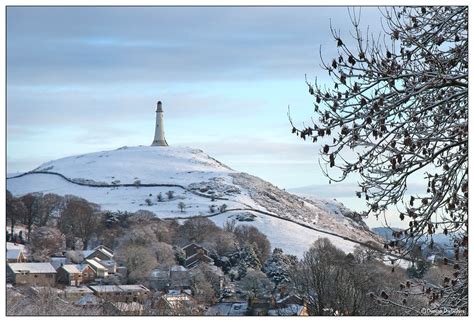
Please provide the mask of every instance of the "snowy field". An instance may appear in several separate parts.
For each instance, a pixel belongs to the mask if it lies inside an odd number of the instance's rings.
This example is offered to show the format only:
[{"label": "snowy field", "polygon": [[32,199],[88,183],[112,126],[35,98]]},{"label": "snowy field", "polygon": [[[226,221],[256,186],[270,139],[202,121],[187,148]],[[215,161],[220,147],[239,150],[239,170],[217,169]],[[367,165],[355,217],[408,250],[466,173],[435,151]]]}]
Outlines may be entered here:
[{"label": "snowy field", "polygon": [[[298,257],[302,258],[304,252],[308,250],[311,245],[319,238],[327,238],[335,245],[346,253],[352,252],[354,248],[357,244],[351,242],[335,236],[315,231],[301,226],[295,223],[288,222],[277,218],[257,214],[253,222],[237,222],[240,224],[247,224],[255,226],[268,237],[272,247],[282,248],[286,253],[298,256]],[[217,225],[222,227],[227,220],[231,220],[235,213],[226,213],[211,218]]]}]

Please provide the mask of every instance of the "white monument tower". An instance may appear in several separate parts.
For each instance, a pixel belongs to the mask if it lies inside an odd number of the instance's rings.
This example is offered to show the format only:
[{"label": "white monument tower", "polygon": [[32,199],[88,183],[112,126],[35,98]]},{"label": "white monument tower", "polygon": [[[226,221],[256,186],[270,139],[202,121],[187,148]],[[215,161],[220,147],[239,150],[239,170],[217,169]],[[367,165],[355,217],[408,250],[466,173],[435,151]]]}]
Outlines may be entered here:
[{"label": "white monument tower", "polygon": [[156,114],[156,120],[155,133],[153,142],[151,146],[168,146],[164,135],[163,120],[163,115],[162,102],[158,101],[157,105]]}]

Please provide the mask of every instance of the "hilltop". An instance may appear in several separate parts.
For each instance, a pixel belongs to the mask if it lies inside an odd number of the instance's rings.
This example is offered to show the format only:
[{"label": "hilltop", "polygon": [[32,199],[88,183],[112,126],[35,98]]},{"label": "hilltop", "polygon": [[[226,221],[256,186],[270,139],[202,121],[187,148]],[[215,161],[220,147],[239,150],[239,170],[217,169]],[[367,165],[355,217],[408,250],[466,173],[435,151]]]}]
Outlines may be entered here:
[{"label": "hilltop", "polygon": [[[279,247],[290,253],[301,256],[311,243],[319,237],[326,237],[339,247],[347,252],[351,251],[355,245],[354,241],[364,243],[371,242],[380,243],[381,239],[341,204],[321,200],[307,199],[289,193],[257,177],[234,170],[200,150],[184,147],[159,147],[140,146],[136,147],[124,147],[114,150],[72,156],[44,163],[32,171],[11,177],[7,180],[7,187],[15,197],[33,192],[52,193],[60,195],[76,195],[98,204],[105,210],[137,211],[141,209],[150,211],[160,218],[175,218],[180,220],[199,215],[208,217],[219,225],[223,225],[228,219],[235,219],[241,222],[254,225],[267,235],[273,247]],[[185,206],[179,210],[179,203]],[[173,197],[168,197],[170,190]]]}]

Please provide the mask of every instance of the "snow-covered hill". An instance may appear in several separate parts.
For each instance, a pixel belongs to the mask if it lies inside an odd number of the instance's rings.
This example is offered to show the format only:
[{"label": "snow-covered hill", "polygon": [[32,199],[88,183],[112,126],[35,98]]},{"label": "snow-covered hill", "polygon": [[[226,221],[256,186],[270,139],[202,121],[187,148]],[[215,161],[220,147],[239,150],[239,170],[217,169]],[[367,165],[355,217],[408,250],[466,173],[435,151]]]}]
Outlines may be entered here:
[{"label": "snow-covered hill", "polygon": [[[318,237],[328,237],[339,247],[348,252],[356,245],[350,240],[379,242],[380,238],[370,231],[362,222],[358,222],[345,215],[349,212],[340,206],[317,200],[304,199],[279,189],[271,184],[256,177],[233,170],[199,150],[183,147],[123,147],[116,150],[93,153],[69,157],[45,163],[34,170],[22,176],[9,177],[6,187],[16,196],[34,192],[76,195],[98,204],[104,209],[109,210],[135,211],[142,209],[154,212],[159,218],[183,218],[200,215],[207,216],[220,225],[230,218],[242,217],[247,218],[254,216],[252,221],[243,222],[255,225],[268,236],[273,247],[280,247],[288,252],[301,256]],[[227,208],[225,213],[215,215],[224,203]],[[179,202],[184,202],[185,208],[182,212],[178,207]],[[167,191],[173,191],[173,197],[168,200]],[[158,195],[162,196],[160,201]]]}]

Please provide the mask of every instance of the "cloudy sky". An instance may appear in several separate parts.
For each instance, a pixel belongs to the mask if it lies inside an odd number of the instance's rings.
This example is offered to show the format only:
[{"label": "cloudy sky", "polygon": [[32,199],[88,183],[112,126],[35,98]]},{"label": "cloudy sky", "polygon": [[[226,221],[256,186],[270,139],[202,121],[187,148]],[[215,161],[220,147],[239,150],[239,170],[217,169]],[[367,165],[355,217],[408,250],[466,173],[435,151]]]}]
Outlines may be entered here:
[{"label": "cloudy sky", "polygon": [[[330,23],[347,36],[350,29],[347,8],[315,7],[91,7],[8,7],[7,12],[7,172],[29,171],[43,162],[70,155],[118,148],[122,146],[149,145],[153,139],[156,100],[163,100],[166,138],[170,145],[183,145],[199,148],[235,169],[259,176],[282,188],[292,188],[311,185],[323,197],[341,200],[354,209],[362,209],[364,205],[355,195],[357,177],[341,185],[327,185],[328,179],[323,176],[317,162],[319,146],[298,139],[292,135],[286,112],[290,105],[295,124],[311,121],[313,105],[305,83],[305,74],[312,80],[316,75],[321,82],[327,78],[320,68],[319,46],[328,58],[334,53],[335,43],[330,34]],[[362,8],[360,20],[378,34],[380,14],[377,8]]]}]

